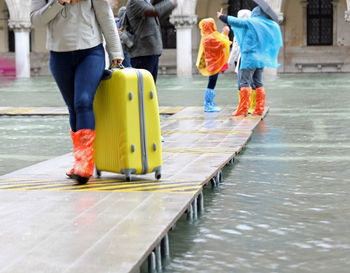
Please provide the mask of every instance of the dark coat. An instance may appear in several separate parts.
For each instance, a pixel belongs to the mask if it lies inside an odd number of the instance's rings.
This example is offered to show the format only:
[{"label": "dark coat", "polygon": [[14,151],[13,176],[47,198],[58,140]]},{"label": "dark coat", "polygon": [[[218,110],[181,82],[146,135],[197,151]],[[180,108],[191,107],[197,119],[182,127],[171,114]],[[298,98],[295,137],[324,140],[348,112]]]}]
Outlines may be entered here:
[{"label": "dark coat", "polygon": [[[126,7],[126,14],[128,18],[131,28],[135,36],[135,43],[133,47],[129,51],[131,58],[143,56],[161,55],[163,47],[161,31],[159,19],[164,16],[169,15],[172,10],[176,7],[171,0],[165,0],[153,6],[152,4],[148,3],[144,0],[128,0]],[[158,16],[153,16],[156,14]]]}]

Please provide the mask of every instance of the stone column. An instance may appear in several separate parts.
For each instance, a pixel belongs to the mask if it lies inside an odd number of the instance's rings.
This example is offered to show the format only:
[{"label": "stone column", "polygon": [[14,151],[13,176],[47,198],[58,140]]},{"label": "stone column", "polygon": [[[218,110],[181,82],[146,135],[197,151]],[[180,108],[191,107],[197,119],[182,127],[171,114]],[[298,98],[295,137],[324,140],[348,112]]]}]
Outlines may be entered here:
[{"label": "stone column", "polygon": [[346,4],[347,10],[345,11],[345,15],[344,17],[345,21],[350,23],[350,0],[346,0]]},{"label": "stone column", "polygon": [[7,52],[8,50],[8,29],[7,27],[9,15],[7,10],[3,7],[2,7],[0,3],[0,8],[3,8],[3,10],[0,10],[0,52]]},{"label": "stone column", "polygon": [[283,42],[283,46],[284,47],[280,48],[279,59],[279,61],[281,65],[281,67],[277,69],[276,70],[276,75],[278,71],[280,72],[284,72],[285,70],[285,61],[286,57],[284,41],[285,39],[285,18],[283,13],[281,12],[279,12],[278,15],[279,23],[281,30]]},{"label": "stone column", "polygon": [[345,18],[344,18],[346,22],[349,22],[350,24],[350,10],[346,10],[348,11],[345,11]]},{"label": "stone column", "polygon": [[9,27],[14,30],[15,36],[15,46],[16,68],[16,76],[19,78],[30,78],[30,36],[31,26],[30,22],[22,22],[9,20]]},{"label": "stone column", "polygon": [[303,0],[301,1],[300,2],[302,7],[302,11],[303,29],[302,35],[303,37],[303,42],[302,46],[307,46],[307,8],[308,2],[307,0]]},{"label": "stone column", "polygon": [[333,46],[336,46],[338,42],[338,30],[337,32],[338,26],[338,14],[337,10],[338,4],[338,0],[334,0],[331,2],[333,6]]},{"label": "stone column", "polygon": [[192,31],[193,25],[197,23],[197,15],[172,15],[170,18],[170,22],[175,25],[176,30],[177,48],[177,76],[192,76]]}]

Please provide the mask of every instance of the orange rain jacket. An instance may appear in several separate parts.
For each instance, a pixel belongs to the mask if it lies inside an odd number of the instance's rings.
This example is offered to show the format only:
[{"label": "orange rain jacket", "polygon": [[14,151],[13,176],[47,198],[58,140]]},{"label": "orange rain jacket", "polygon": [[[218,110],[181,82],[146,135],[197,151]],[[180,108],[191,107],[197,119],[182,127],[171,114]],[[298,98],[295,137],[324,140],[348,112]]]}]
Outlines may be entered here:
[{"label": "orange rain jacket", "polygon": [[199,26],[202,36],[199,49],[196,66],[200,72],[203,76],[210,76],[218,73],[222,71],[228,59],[231,42],[227,36],[220,33],[217,30],[215,22],[213,18],[207,18],[200,21]]}]

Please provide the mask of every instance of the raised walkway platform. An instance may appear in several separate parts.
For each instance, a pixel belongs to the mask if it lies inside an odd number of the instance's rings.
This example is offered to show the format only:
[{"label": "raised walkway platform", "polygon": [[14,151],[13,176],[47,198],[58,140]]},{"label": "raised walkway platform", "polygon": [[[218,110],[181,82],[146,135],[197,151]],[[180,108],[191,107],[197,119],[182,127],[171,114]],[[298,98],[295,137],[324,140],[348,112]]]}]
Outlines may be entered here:
[{"label": "raised walkway platform", "polygon": [[[166,140],[163,144],[163,161],[162,180],[154,181],[154,174],[132,177],[132,182],[124,182],[121,174],[103,173],[101,179],[93,179],[85,186],[76,186],[63,174],[71,167],[73,159],[70,153],[0,177],[0,273],[44,273],[49,273],[139,272],[142,264],[147,260],[150,271],[154,270],[161,271],[163,257],[169,255],[168,232],[185,212],[189,213],[189,217],[197,217],[197,213],[203,206],[202,188],[211,181],[215,184],[221,180],[221,169],[227,164],[232,163],[235,156],[240,152],[251,136],[254,129],[261,121],[261,117],[231,117],[232,107],[225,108],[219,113],[204,113],[202,107],[189,107],[167,108],[160,109],[163,114],[174,114],[161,120],[162,134]],[[27,110],[30,112],[38,109]]]},{"label": "raised walkway platform", "polygon": [[[0,116],[47,116],[64,115],[68,115],[68,112],[67,107],[0,107]],[[185,107],[180,106],[178,107],[160,107],[160,113],[162,114],[166,114],[171,115],[183,109]]]}]

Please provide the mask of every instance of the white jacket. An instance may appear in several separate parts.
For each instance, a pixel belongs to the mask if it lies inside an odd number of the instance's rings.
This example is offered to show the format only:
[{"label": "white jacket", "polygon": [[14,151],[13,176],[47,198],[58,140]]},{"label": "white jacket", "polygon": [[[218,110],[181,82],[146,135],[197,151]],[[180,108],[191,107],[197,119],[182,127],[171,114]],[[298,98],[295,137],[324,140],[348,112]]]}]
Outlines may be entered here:
[{"label": "white jacket", "polygon": [[119,37],[111,8],[107,0],[85,0],[72,4],[61,5],[57,0],[32,0],[31,13],[31,21],[34,26],[47,26],[47,49],[51,51],[64,52],[91,48],[99,44],[103,43],[103,35],[106,41],[107,49],[111,60],[124,58]]},{"label": "white jacket", "polygon": [[[228,64],[231,68],[236,63],[235,71],[237,74],[240,66],[241,52],[235,35],[233,42],[231,52],[228,60]],[[243,9],[238,11],[237,17],[241,19],[244,18],[250,18],[251,16],[251,11],[246,9]]]},{"label": "white jacket", "polygon": [[235,64],[236,62],[235,72],[238,73],[239,64],[241,55],[240,52],[240,48],[237,41],[236,37],[234,37],[234,38],[231,51],[228,59],[228,63],[229,67],[233,67]]}]

